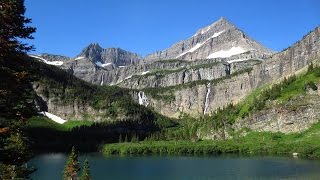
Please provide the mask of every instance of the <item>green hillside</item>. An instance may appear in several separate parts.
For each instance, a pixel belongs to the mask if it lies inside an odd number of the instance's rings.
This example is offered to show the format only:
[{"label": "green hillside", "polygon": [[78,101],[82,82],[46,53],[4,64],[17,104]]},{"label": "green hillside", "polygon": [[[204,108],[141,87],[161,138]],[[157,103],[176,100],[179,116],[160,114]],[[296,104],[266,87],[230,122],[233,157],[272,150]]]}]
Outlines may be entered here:
[{"label": "green hillside", "polygon": [[[179,120],[181,127],[168,129],[161,133],[148,138],[144,141],[137,143],[125,143],[109,144],[104,146],[103,151],[106,154],[205,154],[228,153],[261,154],[269,154],[290,155],[295,152],[303,156],[320,158],[320,145],[317,139],[320,139],[320,127],[318,122],[304,132],[287,134],[282,133],[262,132],[255,132],[249,129],[245,128],[239,131],[232,128],[233,123],[240,119],[269,108],[275,104],[279,107],[283,106],[287,106],[287,102],[292,102],[290,108],[297,108],[306,104],[301,99],[308,96],[308,91],[317,91],[320,80],[320,67],[311,64],[306,72],[297,76],[294,75],[277,84],[269,85],[254,91],[237,105],[230,105],[223,109],[220,109],[210,116],[198,119],[185,116]],[[200,132],[205,134],[213,130],[222,133],[228,132],[229,138],[224,140],[201,140],[196,134]]]},{"label": "green hillside", "polygon": [[[26,123],[27,131],[35,146],[42,148],[40,145],[49,146],[53,138],[58,142],[62,142],[57,146],[77,144],[81,147],[80,138],[87,136],[88,141],[92,138],[100,137],[94,144],[94,148],[98,147],[98,144],[102,142],[117,142],[120,135],[131,137],[132,136],[140,136],[143,138],[152,132],[159,131],[164,128],[177,125],[174,121],[159,114],[143,106],[139,105],[132,100],[129,90],[113,86],[100,86],[92,85],[81,80],[56,67],[49,65],[27,56],[21,56],[6,60],[5,62],[1,62],[0,73],[1,95],[0,107],[1,123],[10,122],[14,119],[22,117]],[[49,94],[53,94],[64,104],[72,103],[74,99],[79,99],[87,103],[93,108],[104,112],[104,116],[108,117],[111,121],[98,123],[74,122],[69,122],[62,126],[50,121],[45,118],[30,118],[37,115],[35,100],[38,96],[34,90],[33,86],[35,82],[45,87]],[[86,132],[92,132],[99,129],[98,133],[86,135]],[[117,116],[126,117],[125,120],[118,120]],[[88,117],[87,121],[93,121],[92,117]],[[80,130],[73,127],[85,127]],[[73,135],[78,133],[83,132],[80,136]],[[111,131],[103,131],[103,129],[108,129]],[[57,145],[52,143],[52,146]]]}]

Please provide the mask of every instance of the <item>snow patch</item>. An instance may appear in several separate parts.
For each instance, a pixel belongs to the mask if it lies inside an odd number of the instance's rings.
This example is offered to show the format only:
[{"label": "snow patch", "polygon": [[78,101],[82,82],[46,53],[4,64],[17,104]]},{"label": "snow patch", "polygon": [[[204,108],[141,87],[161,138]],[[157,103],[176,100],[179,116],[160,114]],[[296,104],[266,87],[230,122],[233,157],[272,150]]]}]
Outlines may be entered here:
[{"label": "snow patch", "polygon": [[147,97],[143,91],[139,91],[138,95],[139,99],[139,105],[144,105],[146,108],[148,106],[149,102],[148,103],[148,98]]},{"label": "snow patch", "polygon": [[146,72],[142,72],[141,75],[144,75],[150,72],[148,71],[144,71]]},{"label": "snow patch", "polygon": [[208,40],[212,38],[214,38],[218,36],[225,31],[221,31],[219,32],[218,32],[214,34],[213,33],[213,37],[212,35]]},{"label": "snow patch", "polygon": [[31,57],[36,58],[43,61],[47,61],[47,60],[41,57],[33,55],[28,55]]},{"label": "snow patch", "polygon": [[113,63],[105,63],[103,64],[102,62],[98,61],[94,64],[96,64],[98,66],[103,68],[112,64]]},{"label": "snow patch", "polygon": [[193,52],[202,46],[204,43],[197,43],[195,46],[185,53]]},{"label": "snow patch", "polygon": [[224,32],[225,31],[222,31],[215,33],[210,37],[201,43],[198,43],[193,47],[187,51],[182,53],[175,58],[178,58],[188,53],[192,53],[193,52],[199,48],[204,44],[211,39],[216,37],[220,35],[220,34]]},{"label": "snow patch", "polygon": [[29,55],[29,56],[40,60],[47,64],[51,65],[60,66],[63,64],[63,61],[49,61],[41,57],[33,55]]},{"label": "snow patch", "polygon": [[225,62],[231,63],[238,62],[247,61],[249,59],[245,59],[243,58],[241,59],[236,59],[227,61]]},{"label": "snow patch", "polygon": [[74,59],[77,60],[84,59],[86,57],[81,56]]},{"label": "snow patch", "polygon": [[51,65],[60,66],[63,64],[63,61],[48,61],[44,63]]},{"label": "snow patch", "polygon": [[126,67],[128,66],[119,66],[117,67],[122,68]]},{"label": "snow patch", "polygon": [[43,115],[56,122],[60,124],[62,124],[66,122],[67,121],[53,114],[43,111],[44,112],[38,112],[38,114]]},{"label": "snow patch", "polygon": [[208,56],[207,59],[218,58],[224,58],[229,57],[234,55],[239,54],[246,52],[247,51],[240,47],[232,47],[231,49],[227,50],[221,50],[213,53]]}]

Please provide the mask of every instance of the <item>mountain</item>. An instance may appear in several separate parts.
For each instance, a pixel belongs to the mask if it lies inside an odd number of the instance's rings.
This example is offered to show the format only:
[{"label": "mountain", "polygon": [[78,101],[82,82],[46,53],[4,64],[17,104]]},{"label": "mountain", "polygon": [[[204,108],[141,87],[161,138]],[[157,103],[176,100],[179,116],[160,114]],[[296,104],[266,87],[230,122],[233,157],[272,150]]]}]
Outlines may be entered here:
[{"label": "mountain", "polygon": [[[37,55],[28,55],[34,58],[47,64],[52,65],[58,66],[79,78],[92,83],[97,84],[101,84],[101,74],[107,74],[106,72],[122,69],[135,65],[139,65],[142,61],[142,57],[135,53],[130,52],[119,48],[109,48],[103,49],[98,43],[92,43],[86,47],[74,58],[59,55],[47,54],[48,53]],[[124,73],[118,74],[111,73],[111,79],[108,75],[105,79],[110,83],[115,82],[120,78],[125,75]]]},{"label": "mountain", "polygon": [[118,67],[119,66],[126,66],[134,64],[138,64],[142,59],[142,57],[135,53],[132,53],[119,48],[109,48],[103,49],[100,45],[96,43],[93,43],[88,46],[82,50],[82,52],[74,59],[79,59],[84,58],[88,59],[93,62],[98,66],[102,67],[114,65]]},{"label": "mountain", "polygon": [[[128,52],[119,48],[102,48],[98,43],[93,43],[84,48],[79,55],[66,61],[57,56],[56,62],[50,64],[57,65],[79,78],[91,83],[103,85],[107,84],[112,85],[118,85],[135,89],[139,89],[149,87],[159,87],[177,85],[197,80],[211,80],[220,78],[227,73],[231,73],[244,68],[248,68],[254,64],[259,60],[265,59],[270,56],[273,52],[250,38],[224,18],[220,18],[217,22],[197,31],[195,35],[184,41],[179,42],[168,49],[148,56],[144,59],[135,53]],[[165,76],[149,76],[160,69],[165,69]],[[237,63],[237,68],[228,69],[227,63]],[[210,70],[206,68],[199,67],[211,67],[219,62],[219,65]],[[51,61],[51,57],[47,55],[46,57],[40,56],[45,60],[47,56]],[[179,60],[196,60],[198,61],[178,61]],[[185,70],[190,68],[197,71]],[[156,61],[163,59],[165,61]],[[170,72],[176,72],[175,75]],[[175,58],[177,61],[171,60]],[[149,78],[145,79],[146,75]]]},{"label": "mountain", "polygon": [[247,35],[232,24],[222,17],[217,21],[210,25],[199,30],[191,37],[185,40],[181,41],[162,51],[159,51],[146,56],[145,60],[150,62],[151,61],[170,59],[195,60],[201,59],[220,58],[228,58],[235,55],[243,54],[240,58],[264,58],[272,54],[273,52],[252,39]]},{"label": "mountain", "polygon": [[[140,90],[144,95],[144,99],[148,99],[148,107],[151,107],[162,114],[172,117],[179,117],[181,113],[185,113],[195,117],[206,115],[232,104],[237,104],[251,92],[258,88],[274,83],[299,71],[320,58],[320,26],[312,31],[290,47],[283,51],[273,55],[269,58],[251,65],[249,64],[239,69],[239,64],[244,62],[228,62],[212,64],[203,64],[200,66],[190,66],[185,69],[178,69],[170,71],[161,71],[157,73],[150,73],[140,77],[137,81],[136,76],[125,81],[124,86],[128,87],[132,86],[141,87]],[[158,82],[165,82],[165,86],[159,86]],[[146,83],[153,86],[145,87]],[[136,100],[141,97],[136,96]],[[131,80],[134,82],[126,82]]]},{"label": "mountain", "polygon": [[[177,118],[183,113],[196,117],[208,115],[220,108],[224,108],[229,104],[236,104],[239,102],[251,92],[267,84],[271,84],[298,71],[320,57],[319,27],[305,36],[299,41],[283,51],[275,54],[270,55],[272,52],[251,39],[222,17],[215,23],[198,31],[191,39],[176,44],[186,44],[192,39],[201,39],[195,42],[202,44],[190,52],[191,47],[179,53],[185,53],[178,58],[200,56],[207,49],[206,57],[222,54],[223,50],[236,47],[248,50],[243,53],[224,58],[202,59],[194,61],[177,59],[153,61],[148,59],[141,63],[131,64],[124,66],[108,65],[113,61],[106,61],[106,54],[110,54],[108,50],[102,48],[97,44],[91,44],[80,53],[77,58],[66,61],[59,67],[81,79],[94,84],[101,85],[115,85],[134,90],[132,94],[135,101],[140,104],[151,108],[163,115]],[[215,51],[216,46],[211,46],[209,42],[215,43],[220,49]],[[228,50],[229,54],[233,54]]]},{"label": "mountain", "polygon": [[135,92],[114,86],[97,86],[86,82],[77,78],[64,70],[60,69],[61,66],[55,66],[39,60],[39,57],[35,58],[28,56],[14,56],[0,62],[1,67],[0,70],[1,78],[0,85],[0,106],[2,109],[0,112],[1,117],[8,118],[22,114],[29,117],[43,111],[47,112],[66,120],[82,120],[100,122],[111,122],[126,121],[139,124],[145,130],[149,127],[155,127],[155,122],[160,119],[163,123],[168,119],[143,106],[139,106],[131,96]]},{"label": "mountain", "polygon": [[[180,137],[188,134],[182,138],[211,139],[225,139],[247,128],[257,131],[278,131],[286,133],[299,132],[308,128],[320,118],[319,94],[320,82],[320,28],[319,26],[294,44],[281,52],[274,54],[269,57],[263,54],[249,52],[235,57],[208,59],[189,61],[176,59],[155,61],[128,65],[124,67],[118,67],[114,65],[102,65],[110,63],[103,58],[104,49],[97,44],[93,44],[84,49],[77,58],[68,58],[61,56],[44,54],[39,56],[15,58],[0,62],[1,96],[0,106],[4,110],[0,112],[2,117],[9,118],[13,116],[24,114],[31,116],[40,111],[45,111],[67,120],[85,120],[112,123],[108,130],[114,131],[111,142],[115,142],[119,137],[119,132],[133,133],[142,132],[144,138],[157,131],[180,124],[172,129],[166,129],[167,136],[158,135],[160,137]],[[99,130],[93,129],[89,132],[106,132],[104,127]],[[259,55],[266,56],[263,60],[259,59]],[[104,84],[113,84],[118,86],[109,86]],[[61,60],[61,64],[53,63]],[[241,57],[249,55],[248,59]],[[16,107],[20,108],[17,113]],[[104,137],[111,137],[99,134]],[[175,120],[170,118],[180,118]]]}]

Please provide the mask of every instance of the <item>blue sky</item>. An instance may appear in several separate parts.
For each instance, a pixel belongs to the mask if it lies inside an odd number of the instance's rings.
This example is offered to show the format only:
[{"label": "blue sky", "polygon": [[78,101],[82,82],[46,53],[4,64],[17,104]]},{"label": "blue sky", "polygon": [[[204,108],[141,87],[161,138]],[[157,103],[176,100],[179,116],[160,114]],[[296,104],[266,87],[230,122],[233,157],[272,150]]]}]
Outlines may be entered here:
[{"label": "blue sky", "polygon": [[219,0],[109,0],[25,0],[25,4],[27,9],[26,16],[33,19],[32,25],[37,27],[37,31],[34,35],[35,39],[27,42],[35,45],[36,51],[31,53],[37,54],[40,53],[47,53],[64,55],[72,57],[76,56],[84,47],[93,42],[98,42],[103,48],[112,47],[119,47],[143,55],[159,50],[165,49],[174,43],[190,37],[199,29],[212,23],[223,16],[254,39],[271,49],[279,51],[289,46],[320,24],[320,0],[235,0],[231,1]]}]

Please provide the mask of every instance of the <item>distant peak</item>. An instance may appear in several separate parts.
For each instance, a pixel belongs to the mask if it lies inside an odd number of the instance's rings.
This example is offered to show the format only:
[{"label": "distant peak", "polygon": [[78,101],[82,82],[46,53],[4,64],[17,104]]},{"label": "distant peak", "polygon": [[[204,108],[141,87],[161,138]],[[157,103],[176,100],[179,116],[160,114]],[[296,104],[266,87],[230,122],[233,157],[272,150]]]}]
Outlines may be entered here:
[{"label": "distant peak", "polygon": [[95,51],[99,52],[103,50],[103,48],[97,43],[90,43],[89,45],[85,47],[82,51],[82,53],[85,53],[89,51]]},{"label": "distant peak", "polygon": [[224,21],[228,22],[228,20],[224,17],[220,17],[217,21],[217,22]]},{"label": "distant peak", "polygon": [[214,26],[220,24],[227,24],[233,26],[233,24],[224,17],[220,17],[219,19],[209,26]]},{"label": "distant peak", "polygon": [[102,48],[99,43],[91,43],[86,47],[89,48],[97,48],[102,49]]},{"label": "distant peak", "polygon": [[234,27],[234,25],[228,21],[225,17],[220,17],[218,20],[211,24],[203,28],[198,30],[194,36],[201,34],[204,34],[208,32],[215,33],[220,32],[218,31],[223,31],[232,27]]}]

